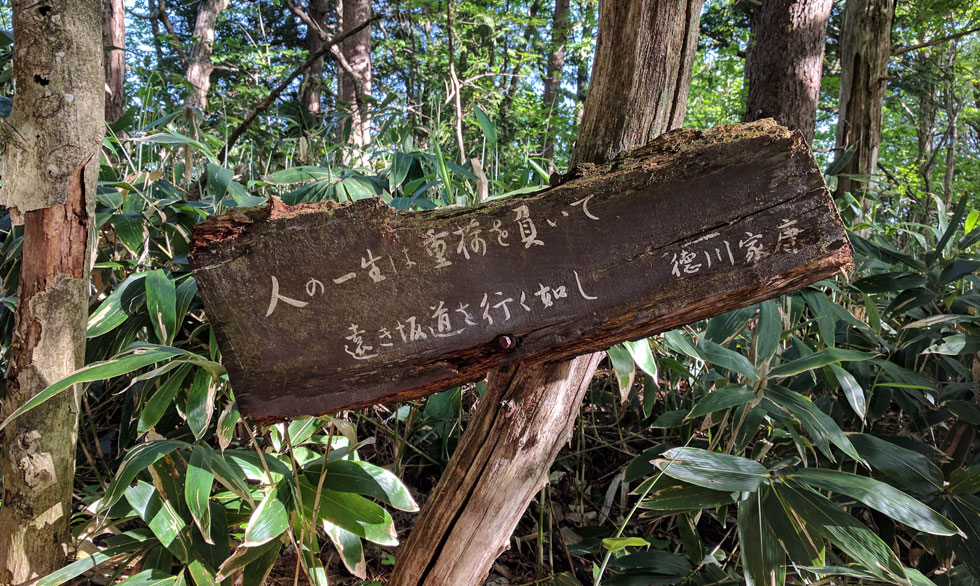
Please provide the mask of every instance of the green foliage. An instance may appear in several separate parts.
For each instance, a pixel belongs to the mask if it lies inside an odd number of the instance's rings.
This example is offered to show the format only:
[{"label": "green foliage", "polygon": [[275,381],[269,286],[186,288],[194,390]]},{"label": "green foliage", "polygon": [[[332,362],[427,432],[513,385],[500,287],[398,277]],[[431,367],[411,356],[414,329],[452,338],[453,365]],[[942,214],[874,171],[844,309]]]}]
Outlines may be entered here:
[{"label": "green foliage", "polygon": [[[637,489],[640,509],[660,523],[681,513],[700,516],[699,526],[727,522],[731,506],[736,512],[742,577],[725,567],[729,580],[782,585],[791,574],[805,580],[850,572],[852,576],[892,583],[933,583],[896,555],[895,538],[930,552],[938,568],[959,562],[976,573],[974,557],[965,544],[978,539],[976,497],[974,454],[957,441],[972,441],[976,368],[957,360],[975,356],[971,333],[976,326],[975,240],[965,230],[962,204],[940,230],[927,230],[902,252],[882,237],[866,239],[852,233],[858,270],[850,282],[825,283],[745,311],[735,311],[654,342],[663,375],[658,388],[683,392],[663,414],[678,413],[662,441],[688,439],[694,446],[641,453],[630,467],[655,473]],[[647,576],[648,570],[618,570],[614,564],[602,564],[615,576]],[[870,512],[876,526],[889,528],[882,534],[859,521],[862,511]],[[706,559],[687,579],[709,571]],[[946,436],[942,452],[934,448],[936,436]],[[683,540],[684,549],[703,547]],[[610,549],[606,559],[623,554]],[[970,493],[959,496],[953,485]]]},{"label": "green foliage", "polygon": [[[52,386],[10,418],[71,387],[83,384],[73,534],[82,556],[38,583],[59,584],[104,567],[124,584],[263,584],[287,551],[310,583],[327,584],[329,551],[336,551],[346,571],[363,579],[390,564],[405,511],[412,512],[451,456],[484,385],[468,385],[400,405],[260,427],[241,416],[186,258],[193,226],[210,216],[265,205],[273,195],[289,204],[379,197],[399,210],[478,203],[483,179],[472,159],[479,160],[490,199],[536,189],[548,180],[548,162],[541,156],[546,135],[555,139],[557,169],[567,162],[588,77],[597,17],[594,1],[572,2],[562,95],[552,110],[540,100],[553,5],[535,0],[453,4],[455,45],[450,56],[444,3],[416,0],[386,6],[374,39],[373,141],[362,151],[348,142],[350,114],[332,94],[333,72],[323,77],[325,114],[311,115],[299,103],[300,84],[262,114],[230,153],[222,152],[227,135],[272,86],[305,58],[298,21],[282,4],[233,1],[218,23],[211,110],[189,121],[180,107],[184,86],[177,48],[189,46],[196,3],[170,3],[174,35],[154,31],[153,19],[130,18],[130,108],[105,139],[95,221],[99,235],[93,272],[86,367]],[[976,450],[980,336],[978,111],[976,104],[980,48],[975,35],[896,56],[888,83],[880,166],[867,197],[846,196],[838,200],[851,234],[857,268],[852,274],[677,330],[610,348],[572,436],[551,472],[549,483],[518,528],[512,550],[558,584],[759,584],[816,583],[974,584],[980,574],[980,464]],[[698,128],[741,120],[744,104],[744,62],[751,6],[720,0],[705,6],[686,124]],[[899,4],[893,42],[903,47],[968,28],[977,22],[976,6],[958,1]],[[6,217],[0,223],[0,345],[10,348],[23,232]],[[815,147],[832,148],[839,86],[836,41],[829,42]],[[9,40],[0,34],[0,98],[10,98]],[[462,82],[461,111],[456,112],[444,83],[451,58]],[[826,154],[829,185],[851,152]],[[464,153],[452,132],[461,117]],[[840,13],[835,10],[830,33],[839,33]],[[140,0],[131,8],[140,14],[152,8]],[[961,139],[949,143],[951,124]]]}]

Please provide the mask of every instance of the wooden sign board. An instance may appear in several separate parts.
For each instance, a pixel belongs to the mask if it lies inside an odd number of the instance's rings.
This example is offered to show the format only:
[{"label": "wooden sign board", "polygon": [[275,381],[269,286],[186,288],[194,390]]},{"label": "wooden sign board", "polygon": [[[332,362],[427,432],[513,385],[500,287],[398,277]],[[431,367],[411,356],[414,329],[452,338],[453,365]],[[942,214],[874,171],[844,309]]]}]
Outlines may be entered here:
[{"label": "wooden sign board", "polygon": [[242,411],[265,422],[420,396],[482,377],[488,370],[510,361],[544,361],[564,359],[669,329],[782,294],[833,274],[850,263],[850,249],[843,226],[803,137],[767,121],[702,131],[677,130],[607,165],[579,169],[574,178],[541,192],[491,201],[481,205],[420,212],[398,212],[376,199],[347,204],[325,203],[288,207],[276,201],[267,209],[209,220],[196,230],[191,264]]}]

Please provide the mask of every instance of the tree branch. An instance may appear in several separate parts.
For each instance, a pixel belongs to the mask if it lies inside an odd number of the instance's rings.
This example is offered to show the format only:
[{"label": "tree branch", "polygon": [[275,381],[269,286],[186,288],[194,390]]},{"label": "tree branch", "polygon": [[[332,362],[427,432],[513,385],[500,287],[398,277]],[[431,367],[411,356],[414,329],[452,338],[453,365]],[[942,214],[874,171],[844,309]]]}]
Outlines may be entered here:
[{"label": "tree branch", "polygon": [[893,173],[892,173],[885,167],[886,166],[879,161],[876,164],[877,168],[885,175],[886,179],[892,183],[897,186],[901,184],[900,183]]},{"label": "tree branch", "polygon": [[138,18],[144,20],[153,20],[158,18],[158,10],[154,9],[151,7],[150,11],[146,13],[141,13],[135,10],[130,8],[125,8],[125,12],[133,17]]},{"label": "tree branch", "polygon": [[[330,48],[330,53],[340,67],[353,80],[356,102],[361,103],[363,94],[360,80],[343,54],[334,43]],[[299,8],[292,0],[285,0],[288,9],[308,27],[308,30],[313,32],[320,38],[321,42],[328,42],[328,34],[310,17],[308,13]]]},{"label": "tree branch", "polygon": [[169,15],[166,7],[165,0],[159,0],[157,11],[157,15],[160,21],[164,26],[168,34],[173,40],[173,45],[183,66],[186,67],[187,59],[179,40],[175,33],[174,28],[169,18]]},{"label": "tree branch", "polygon": [[308,30],[313,31],[323,41],[327,41],[328,35],[307,13],[300,8],[291,0],[285,0],[288,9],[308,27]]},{"label": "tree branch", "polygon": [[958,39],[976,32],[980,31],[980,27],[974,27],[974,28],[961,31],[912,45],[901,47],[892,47],[892,57],[898,56],[913,51],[941,44],[949,41]]},{"label": "tree branch", "polygon": [[381,14],[376,14],[348,31],[327,41],[315,52],[309,55],[308,59],[299,67],[291,73],[264,98],[245,118],[234,130],[229,136],[228,140],[222,149],[226,162],[228,154],[235,143],[244,133],[254,120],[280,96],[298,76],[304,73],[317,60],[329,52],[332,47],[344,41],[362,30],[375,20],[381,17]]}]

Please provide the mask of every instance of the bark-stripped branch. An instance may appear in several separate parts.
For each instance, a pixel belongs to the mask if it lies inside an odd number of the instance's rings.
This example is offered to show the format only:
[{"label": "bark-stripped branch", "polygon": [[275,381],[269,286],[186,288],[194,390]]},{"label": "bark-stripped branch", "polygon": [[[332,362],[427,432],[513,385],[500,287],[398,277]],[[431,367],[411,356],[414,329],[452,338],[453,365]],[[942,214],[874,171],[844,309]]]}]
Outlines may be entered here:
[{"label": "bark-stripped branch", "polygon": [[968,29],[912,45],[901,47],[892,47],[892,57],[900,56],[906,53],[941,44],[967,36],[980,31],[980,27],[976,27]]},{"label": "bark-stripped branch", "polygon": [[319,36],[322,41],[328,41],[328,34],[304,11],[300,8],[291,0],[285,0],[288,9],[308,27],[308,29],[314,31]]},{"label": "bark-stripped branch", "polygon": [[169,36],[173,38],[173,45],[182,65],[186,67],[187,60],[186,55],[175,32],[166,7],[165,0],[159,0],[158,8],[156,12],[160,22],[162,23]]}]

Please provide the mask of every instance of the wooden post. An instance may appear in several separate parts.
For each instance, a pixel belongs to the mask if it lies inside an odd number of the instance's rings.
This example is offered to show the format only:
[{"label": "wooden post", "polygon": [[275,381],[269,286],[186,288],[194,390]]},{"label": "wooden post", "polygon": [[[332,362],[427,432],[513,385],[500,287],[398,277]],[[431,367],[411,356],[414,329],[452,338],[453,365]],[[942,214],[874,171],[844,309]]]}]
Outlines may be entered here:
[{"label": "wooden post", "polygon": [[595,352],[585,360],[560,361],[557,368],[519,368],[518,364],[496,370],[492,373],[475,415],[471,419],[449,466],[428,501],[436,506],[424,506],[406,543],[399,549],[395,573],[388,582],[388,586],[477,584],[485,577],[494,560],[505,550],[510,537],[530,501],[547,481],[548,471],[561,446],[567,442],[580,407],[577,394],[564,392],[567,385],[588,385],[602,356]]}]

